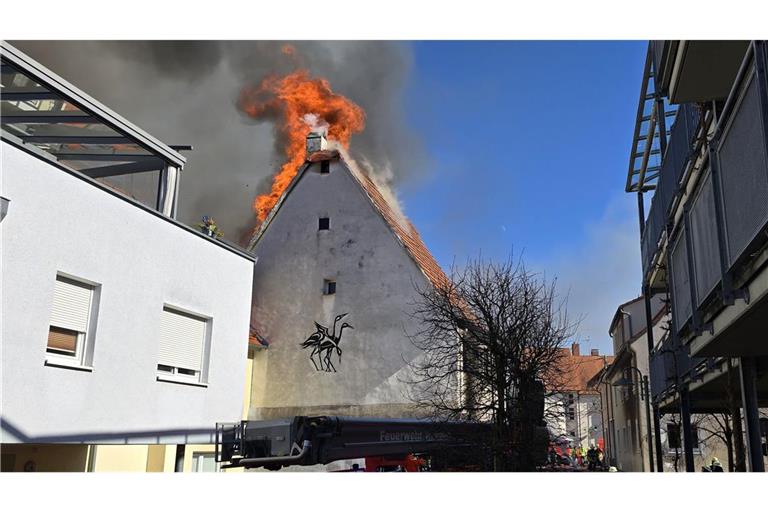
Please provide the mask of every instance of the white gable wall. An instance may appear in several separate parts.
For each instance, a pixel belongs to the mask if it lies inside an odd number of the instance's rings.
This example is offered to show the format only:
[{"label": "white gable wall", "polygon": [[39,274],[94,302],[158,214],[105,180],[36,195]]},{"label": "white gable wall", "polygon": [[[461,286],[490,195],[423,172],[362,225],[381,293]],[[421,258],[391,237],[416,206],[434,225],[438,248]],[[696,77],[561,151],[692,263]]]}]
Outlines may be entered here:
[{"label": "white gable wall", "polygon": [[[407,364],[419,355],[403,331],[414,333],[416,328],[408,314],[415,299],[414,285],[428,287],[428,281],[342,162],[332,160],[330,174],[320,175],[320,163],[312,163],[287,197],[254,250],[258,260],[255,269],[253,323],[270,344],[268,349],[258,352],[254,364],[253,385],[250,417],[254,419],[305,414],[345,414],[379,416],[399,416],[408,414],[407,385],[402,382]],[[309,350],[302,350],[299,344],[315,331],[314,320],[331,328],[335,314],[350,313],[344,320],[354,326],[355,330],[345,330],[341,342],[343,353],[341,363],[333,356],[338,373],[316,371],[309,359]],[[324,279],[336,279],[336,295],[323,296]],[[318,231],[318,218],[330,217],[330,231]]]}]

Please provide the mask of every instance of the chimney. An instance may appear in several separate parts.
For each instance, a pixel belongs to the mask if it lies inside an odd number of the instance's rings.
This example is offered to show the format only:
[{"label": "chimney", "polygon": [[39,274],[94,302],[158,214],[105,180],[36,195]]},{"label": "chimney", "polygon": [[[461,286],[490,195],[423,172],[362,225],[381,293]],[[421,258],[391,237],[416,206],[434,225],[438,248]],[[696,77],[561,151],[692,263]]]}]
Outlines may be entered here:
[{"label": "chimney", "polygon": [[593,356],[599,356],[599,349],[591,349],[591,351],[590,355]]},{"label": "chimney", "polygon": [[322,151],[327,149],[327,140],[324,134],[315,132],[310,132],[307,137],[306,142],[306,147],[307,157],[311,154],[318,151]]},{"label": "chimney", "polygon": [[580,354],[579,343],[574,343],[573,342],[571,351],[573,356],[580,356]]}]

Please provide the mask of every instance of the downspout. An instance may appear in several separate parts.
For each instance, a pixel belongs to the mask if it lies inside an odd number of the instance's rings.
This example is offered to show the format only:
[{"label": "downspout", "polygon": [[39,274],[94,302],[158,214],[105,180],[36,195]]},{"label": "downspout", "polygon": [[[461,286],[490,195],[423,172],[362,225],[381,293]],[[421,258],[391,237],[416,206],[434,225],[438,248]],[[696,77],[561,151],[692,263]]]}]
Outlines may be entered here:
[{"label": "downspout", "polygon": [[[612,388],[609,382],[604,382],[603,379],[607,373],[604,371],[598,382],[605,385],[606,391],[606,397],[608,417],[608,427],[607,432],[609,453],[608,454],[609,460],[615,465],[617,464],[615,444],[616,440],[614,429],[614,423],[615,419],[613,416],[613,409]],[[603,366],[605,371],[607,366]]]},{"label": "downspout", "polygon": [[[606,453],[605,454],[605,458],[608,459],[610,458],[610,449],[609,451],[610,442],[608,438],[608,433],[606,428],[605,413],[608,407],[607,402],[607,395],[605,402],[603,401],[602,396],[602,391],[600,391],[601,385],[604,384],[602,381],[605,371],[607,364],[607,359],[604,354],[603,359],[604,365],[599,379],[597,388],[601,395],[601,405],[600,409],[601,417],[601,426],[603,434],[605,446]],[[602,404],[605,403],[605,408]]]},{"label": "downspout", "polygon": [[[641,469],[645,464],[645,458],[643,454],[643,450],[642,435],[643,429],[641,425],[642,417],[642,411],[640,401],[643,394],[641,390],[642,382],[638,382],[635,391],[636,417],[637,431],[638,446],[641,463],[639,464]],[[631,353],[630,366],[634,366],[634,368],[638,368],[637,355],[637,351],[633,348],[631,343],[628,343],[627,347],[630,353]],[[647,439],[647,447],[650,448],[651,439]],[[653,472],[653,467],[649,468],[649,472]]]}]

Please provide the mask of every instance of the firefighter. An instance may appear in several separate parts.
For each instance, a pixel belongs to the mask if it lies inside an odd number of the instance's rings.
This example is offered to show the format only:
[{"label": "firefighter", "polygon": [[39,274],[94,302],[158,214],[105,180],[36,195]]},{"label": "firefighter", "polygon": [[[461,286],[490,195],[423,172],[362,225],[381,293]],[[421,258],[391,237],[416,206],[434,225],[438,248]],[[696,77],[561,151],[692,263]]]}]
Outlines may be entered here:
[{"label": "firefighter", "polygon": [[598,463],[598,454],[596,449],[594,445],[590,445],[588,452],[587,450],[588,470],[592,471],[596,470]]},{"label": "firefighter", "polygon": [[717,457],[713,457],[710,464],[710,471],[713,472],[724,472],[724,470],[718,458]]},{"label": "firefighter", "polygon": [[584,459],[584,451],[582,446],[578,445],[576,449],[575,454],[577,462],[577,464],[579,467],[583,466],[584,462],[583,457]]}]

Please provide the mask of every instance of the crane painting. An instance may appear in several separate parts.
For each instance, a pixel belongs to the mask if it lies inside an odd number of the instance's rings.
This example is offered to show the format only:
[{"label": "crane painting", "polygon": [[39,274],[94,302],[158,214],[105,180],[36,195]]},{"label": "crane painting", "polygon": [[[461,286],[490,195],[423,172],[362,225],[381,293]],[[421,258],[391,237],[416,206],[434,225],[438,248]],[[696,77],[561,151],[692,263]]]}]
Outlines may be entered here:
[{"label": "crane painting", "polygon": [[336,368],[332,361],[332,356],[335,351],[338,360],[336,364],[340,364],[341,360],[342,350],[340,344],[343,332],[345,328],[354,329],[354,327],[346,322],[342,323],[337,332],[337,323],[349,314],[345,313],[336,316],[331,330],[315,321],[315,325],[316,331],[300,344],[302,349],[311,349],[310,356],[313,365],[317,371],[333,372],[337,372]]}]

